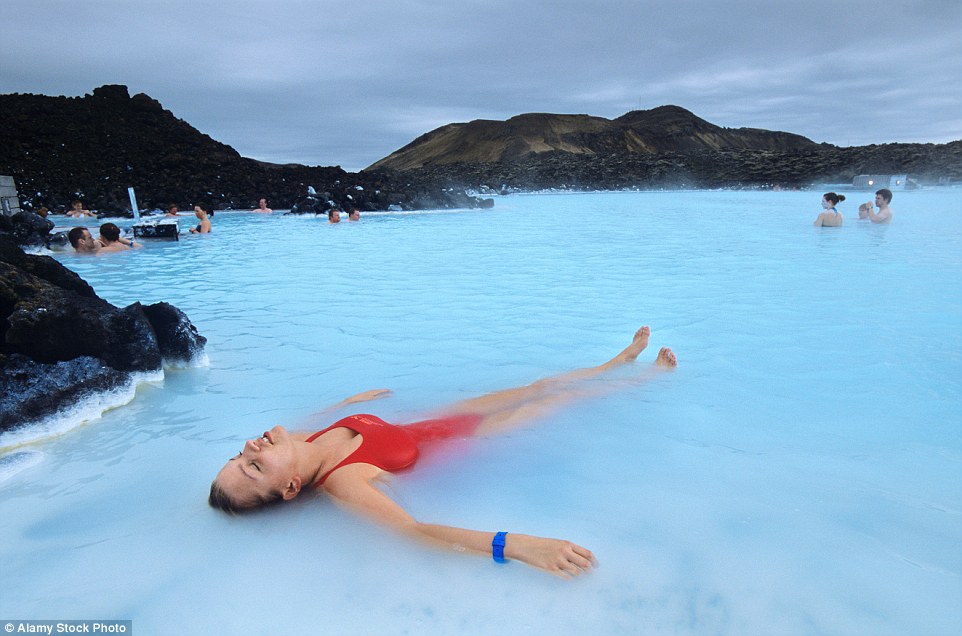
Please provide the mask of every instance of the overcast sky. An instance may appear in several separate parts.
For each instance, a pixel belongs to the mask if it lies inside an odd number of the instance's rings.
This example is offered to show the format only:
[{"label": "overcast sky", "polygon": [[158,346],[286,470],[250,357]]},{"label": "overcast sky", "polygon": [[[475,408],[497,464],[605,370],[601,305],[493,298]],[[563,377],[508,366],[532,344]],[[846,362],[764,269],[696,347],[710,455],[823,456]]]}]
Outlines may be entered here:
[{"label": "overcast sky", "polygon": [[0,92],[81,96],[104,84],[127,84],[132,94],[145,92],[192,126],[250,157],[264,161],[363,168],[440,125],[477,119],[504,119],[526,112],[583,113],[612,119],[630,110],[674,103],[717,125],[789,131],[842,146],[892,142],[945,142],[962,138],[962,3],[958,0],[769,0],[730,2],[722,0],[340,0],[257,1],[151,0],[3,0]]}]

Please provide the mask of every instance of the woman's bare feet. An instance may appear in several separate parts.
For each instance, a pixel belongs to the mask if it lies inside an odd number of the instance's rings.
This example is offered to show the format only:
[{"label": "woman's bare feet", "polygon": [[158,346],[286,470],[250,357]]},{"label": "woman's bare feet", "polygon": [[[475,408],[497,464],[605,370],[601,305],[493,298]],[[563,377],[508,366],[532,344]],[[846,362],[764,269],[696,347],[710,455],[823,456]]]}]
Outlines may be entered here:
[{"label": "woman's bare feet", "polygon": [[677,360],[675,355],[670,348],[664,347],[660,350],[656,359],[655,364],[666,368],[673,368],[677,366]]},{"label": "woman's bare feet", "polygon": [[621,352],[613,361],[617,363],[625,363],[634,361],[637,357],[648,345],[650,334],[650,328],[647,326],[641,326],[634,335],[632,343]]}]

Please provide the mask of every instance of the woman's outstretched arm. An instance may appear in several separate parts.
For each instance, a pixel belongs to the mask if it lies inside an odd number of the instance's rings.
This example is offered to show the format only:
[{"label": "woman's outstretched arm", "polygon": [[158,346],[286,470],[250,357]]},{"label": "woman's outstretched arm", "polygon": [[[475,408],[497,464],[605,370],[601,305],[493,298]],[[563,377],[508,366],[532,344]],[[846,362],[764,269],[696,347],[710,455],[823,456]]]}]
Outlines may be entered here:
[{"label": "woman's outstretched arm", "polygon": [[394,393],[389,389],[373,389],[350,396],[333,405],[327,407],[320,411],[314,413],[304,419],[299,425],[299,427],[309,427],[315,425],[325,416],[330,413],[349,405],[389,397]]},{"label": "woman's outstretched arm", "polygon": [[[353,511],[416,539],[425,541],[440,548],[491,556],[494,533],[419,522],[375,486],[373,482],[382,471],[368,464],[354,464],[340,469],[327,480],[324,487],[333,498]],[[508,533],[505,538],[504,558],[518,560],[558,576],[568,578],[582,574],[596,565],[592,551],[568,541],[514,533]]]},{"label": "woman's outstretched arm", "polygon": [[383,398],[391,396],[394,393],[389,389],[373,389],[356,394],[346,398],[337,404],[328,408],[333,409],[356,403],[369,401]]}]

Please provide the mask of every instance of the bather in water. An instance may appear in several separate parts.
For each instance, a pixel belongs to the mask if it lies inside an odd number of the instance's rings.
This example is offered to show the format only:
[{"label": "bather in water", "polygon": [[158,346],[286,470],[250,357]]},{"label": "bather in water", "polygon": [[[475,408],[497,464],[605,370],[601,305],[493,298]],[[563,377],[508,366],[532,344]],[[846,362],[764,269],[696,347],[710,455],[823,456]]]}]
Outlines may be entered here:
[{"label": "bather in water", "polygon": [[[604,388],[583,382],[634,361],[647,346],[651,329],[642,326],[624,350],[604,364],[548,378],[520,388],[504,390],[454,404],[430,418],[398,427],[369,414],[350,415],[315,433],[291,432],[278,425],[258,438],[246,441],[242,451],[226,463],[211,485],[209,505],[232,513],[257,508],[269,503],[292,500],[304,490],[319,489],[357,513],[414,538],[425,540],[437,546],[493,556],[496,561],[513,558],[561,577],[573,577],[591,569],[595,562],[593,552],[569,541],[512,533],[494,533],[419,522],[375,486],[378,480],[416,463],[419,445],[445,439],[483,436],[521,425],[575,399],[591,397],[612,389],[613,383]],[[662,348],[649,372],[673,368],[677,365],[674,353],[668,347]],[[391,393],[386,389],[375,389],[347,398],[336,407],[377,399]]]}]

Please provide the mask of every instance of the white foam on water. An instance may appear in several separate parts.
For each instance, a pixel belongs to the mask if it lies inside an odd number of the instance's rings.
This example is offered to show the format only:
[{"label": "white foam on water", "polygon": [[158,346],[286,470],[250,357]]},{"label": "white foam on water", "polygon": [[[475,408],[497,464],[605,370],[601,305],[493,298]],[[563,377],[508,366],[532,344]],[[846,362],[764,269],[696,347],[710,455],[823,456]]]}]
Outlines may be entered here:
[{"label": "white foam on water", "polygon": [[172,369],[176,370],[202,368],[206,368],[210,366],[210,359],[206,350],[202,350],[187,360],[170,358],[163,359],[163,365],[165,369]]}]

